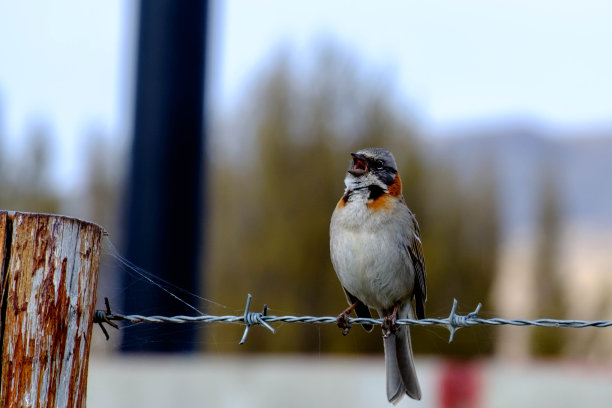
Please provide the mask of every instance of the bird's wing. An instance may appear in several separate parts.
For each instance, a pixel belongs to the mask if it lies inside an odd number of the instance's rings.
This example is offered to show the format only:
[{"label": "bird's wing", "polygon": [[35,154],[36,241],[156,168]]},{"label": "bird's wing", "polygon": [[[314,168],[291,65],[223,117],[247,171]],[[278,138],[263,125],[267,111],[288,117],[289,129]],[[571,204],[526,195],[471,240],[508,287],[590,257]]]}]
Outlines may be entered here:
[{"label": "bird's wing", "polygon": [[411,233],[408,250],[414,269],[415,275],[414,293],[416,309],[416,315],[418,319],[423,319],[425,316],[425,302],[427,297],[426,288],[426,275],[422,243],[420,237],[420,228],[414,214],[411,213],[411,218],[412,224]]}]

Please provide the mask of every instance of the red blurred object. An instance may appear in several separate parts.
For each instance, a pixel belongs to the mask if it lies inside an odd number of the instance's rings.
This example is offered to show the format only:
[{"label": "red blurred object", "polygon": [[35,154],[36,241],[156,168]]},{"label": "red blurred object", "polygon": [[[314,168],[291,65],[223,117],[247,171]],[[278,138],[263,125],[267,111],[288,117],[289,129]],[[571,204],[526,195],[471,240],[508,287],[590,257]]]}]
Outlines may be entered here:
[{"label": "red blurred object", "polygon": [[439,406],[442,408],[471,408],[480,406],[481,387],[480,374],[480,366],[476,364],[465,362],[450,361],[443,364],[439,387]]}]

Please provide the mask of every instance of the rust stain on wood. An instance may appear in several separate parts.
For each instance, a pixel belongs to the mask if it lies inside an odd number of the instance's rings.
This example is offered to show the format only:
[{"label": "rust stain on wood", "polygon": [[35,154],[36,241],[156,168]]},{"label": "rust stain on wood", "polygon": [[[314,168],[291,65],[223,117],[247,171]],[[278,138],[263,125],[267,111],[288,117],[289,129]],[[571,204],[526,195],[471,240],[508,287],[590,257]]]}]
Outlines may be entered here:
[{"label": "rust stain on wood", "polygon": [[0,315],[0,350],[2,350],[2,343],[4,327],[4,317],[6,309],[5,303],[6,297],[6,292],[8,281],[7,277],[9,260],[8,255],[10,250],[12,231],[12,221],[9,217],[8,213],[4,212],[0,212],[0,291]]},{"label": "rust stain on wood", "polygon": [[[1,297],[3,306],[2,327],[2,362],[0,376],[0,406],[62,406],[79,407],[84,406],[87,381],[87,368],[91,338],[101,243],[103,231],[99,226],[71,218],[51,215],[15,213],[11,222],[5,213],[0,212],[0,267],[4,263],[2,281],[6,288]],[[13,225],[11,236],[7,237],[7,229],[3,224]],[[10,240],[10,249],[3,246]]]}]

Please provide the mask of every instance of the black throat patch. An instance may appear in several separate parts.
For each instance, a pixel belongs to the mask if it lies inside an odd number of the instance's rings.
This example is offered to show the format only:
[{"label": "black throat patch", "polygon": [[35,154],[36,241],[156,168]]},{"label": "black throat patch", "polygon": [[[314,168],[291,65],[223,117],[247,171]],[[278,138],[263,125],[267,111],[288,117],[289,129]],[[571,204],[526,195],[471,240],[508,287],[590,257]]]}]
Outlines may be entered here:
[{"label": "black throat patch", "polygon": [[375,200],[384,194],[385,194],[385,190],[380,187],[381,186],[375,185],[370,185],[369,187],[368,185],[369,194],[368,199],[373,200]]},{"label": "black throat patch", "polygon": [[[386,193],[384,189],[377,185],[369,185],[371,186],[357,188],[356,190],[359,190],[367,188],[369,193],[368,196],[368,200],[375,200]],[[349,190],[343,195],[342,200],[345,205],[350,199],[353,194],[354,194],[355,190]]]}]

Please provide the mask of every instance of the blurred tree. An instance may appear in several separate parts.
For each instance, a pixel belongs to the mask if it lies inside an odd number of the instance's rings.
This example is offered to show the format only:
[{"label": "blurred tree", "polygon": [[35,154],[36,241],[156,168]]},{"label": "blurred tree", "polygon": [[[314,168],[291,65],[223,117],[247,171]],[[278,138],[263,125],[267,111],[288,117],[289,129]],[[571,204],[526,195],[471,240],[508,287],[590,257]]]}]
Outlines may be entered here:
[{"label": "blurred tree", "polygon": [[[247,292],[254,294],[254,302],[269,302],[273,314],[334,315],[346,308],[346,301],[329,259],[329,223],[332,212],[344,189],[343,180],[351,152],[367,146],[385,146],[393,152],[400,167],[406,201],[418,217],[423,234],[429,286],[428,312],[431,317],[447,314],[454,296],[471,307],[487,296],[496,268],[498,229],[495,173],[490,171],[469,192],[458,188],[451,168],[434,160],[422,142],[415,135],[405,117],[394,110],[389,90],[357,71],[359,64],[337,48],[324,48],[311,72],[306,73],[292,69],[289,58],[284,54],[261,79],[257,92],[253,92],[255,138],[251,155],[238,163],[215,162],[211,181],[213,225],[210,233],[209,292],[214,299],[234,306],[232,312],[240,313]],[[244,348],[263,351],[383,351],[379,331],[369,334],[357,327],[345,338],[335,326],[284,325],[273,337],[259,330],[252,331]],[[446,334],[433,337],[430,329],[414,328],[416,352],[473,354],[491,351],[492,346],[481,339],[462,341],[461,336],[449,347]],[[207,343],[216,350],[233,350],[243,328],[215,327],[208,329]]]},{"label": "blurred tree", "polygon": [[[500,227],[497,197],[497,177],[492,165],[485,158],[468,183],[459,184],[450,165],[438,162],[430,163],[426,178],[429,188],[424,199],[424,212],[420,219],[427,271],[428,294],[427,315],[437,317],[448,315],[454,298],[458,299],[461,315],[473,310],[479,302],[490,305],[487,301],[497,269],[498,248],[500,239]],[[458,334],[450,345],[446,333],[436,337],[429,329],[415,330],[415,349],[421,352],[462,356],[493,353],[492,327],[480,326]]]},{"label": "blurred tree", "polygon": [[27,134],[26,150],[19,155],[5,156],[0,162],[3,175],[0,179],[1,186],[0,197],[0,208],[23,211],[36,212],[57,213],[60,206],[60,199],[52,188],[50,177],[51,138],[47,126],[41,123],[36,123]]},{"label": "blurred tree", "polygon": [[[539,205],[537,215],[537,221],[535,262],[536,308],[536,315],[550,318],[561,319],[566,318],[566,308],[563,284],[564,280],[559,271],[560,248],[562,229],[562,210],[560,200],[558,174],[554,165],[550,163],[542,166],[539,183]],[[561,354],[568,338],[561,331],[547,330],[543,328],[533,328],[531,340],[532,350],[536,355],[548,356]]]},{"label": "blurred tree", "polygon": [[82,202],[83,216],[100,225],[113,236],[113,241],[118,245],[119,224],[119,193],[122,186],[121,182],[125,169],[120,165],[121,161],[116,159],[120,154],[113,146],[104,135],[94,132],[86,138],[86,185]]}]

